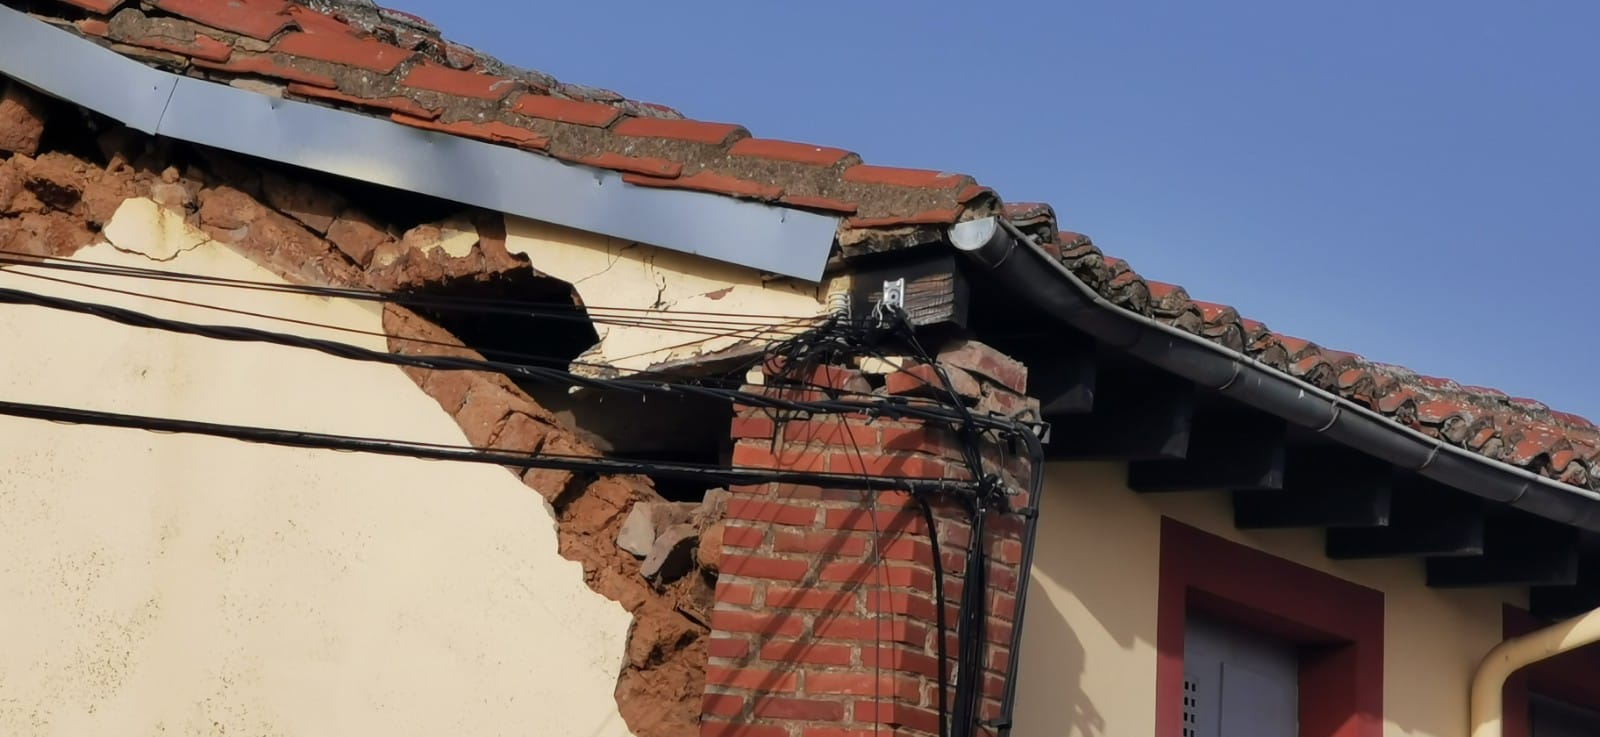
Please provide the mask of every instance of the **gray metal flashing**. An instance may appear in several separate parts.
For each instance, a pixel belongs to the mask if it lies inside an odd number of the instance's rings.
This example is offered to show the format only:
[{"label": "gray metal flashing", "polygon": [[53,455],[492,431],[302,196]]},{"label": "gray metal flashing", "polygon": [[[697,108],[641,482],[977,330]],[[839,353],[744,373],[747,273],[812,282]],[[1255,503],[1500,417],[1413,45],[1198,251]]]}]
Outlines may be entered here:
[{"label": "gray metal flashing", "polygon": [[1008,222],[988,218],[951,229],[950,242],[1043,311],[1110,346],[1250,406],[1316,432],[1329,439],[1445,485],[1558,522],[1591,531],[1600,531],[1600,493],[1572,486],[1450,444],[1400,424],[1368,408],[1276,370],[1244,354],[1111,303]]},{"label": "gray metal flashing", "polygon": [[707,193],[633,186],[613,171],[565,163],[544,155],[402,125],[368,115],[278,98],[154,69],[0,4],[0,73],[116,120],[137,130],[506,213],[811,281],[820,281],[839,223],[839,218]]}]

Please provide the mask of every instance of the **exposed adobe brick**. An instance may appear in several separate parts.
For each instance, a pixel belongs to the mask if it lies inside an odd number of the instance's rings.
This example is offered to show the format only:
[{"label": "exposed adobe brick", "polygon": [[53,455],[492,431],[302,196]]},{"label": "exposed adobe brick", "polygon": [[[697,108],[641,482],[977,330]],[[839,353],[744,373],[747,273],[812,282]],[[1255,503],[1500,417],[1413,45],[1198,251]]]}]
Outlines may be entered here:
[{"label": "exposed adobe brick", "polygon": [[[0,93],[0,150],[31,156],[36,155],[48,120],[49,106],[46,99],[22,85],[0,79],[3,89]],[[0,202],[0,207],[4,206],[6,202]]]},{"label": "exposed adobe brick", "polygon": [[599,103],[559,98],[544,94],[532,93],[524,93],[517,98],[512,107],[513,112],[524,115],[554,121],[602,128],[608,126],[621,115],[621,111],[612,106]]},{"label": "exposed adobe brick", "polygon": [[508,144],[527,150],[539,151],[547,147],[549,139],[537,133],[496,121],[479,122],[469,121],[460,121],[452,123],[441,123],[433,120],[397,113],[390,116],[392,120],[413,127],[497,143]]},{"label": "exposed adobe brick", "polygon": [[272,50],[280,53],[350,66],[382,74],[388,74],[413,56],[412,52],[375,40],[339,34],[298,32],[286,34],[272,46]]},{"label": "exposed adobe brick", "polygon": [[223,3],[212,0],[153,0],[153,5],[163,11],[182,16],[212,27],[241,34],[265,41],[270,40],[280,31],[288,27],[293,22],[287,12],[288,4],[283,0],[229,0]]},{"label": "exposed adobe brick", "polygon": [[377,98],[367,98],[350,95],[334,90],[296,83],[290,83],[286,90],[290,94],[343,103],[360,107],[368,107],[391,112],[401,113],[418,118],[432,120],[439,116],[438,110],[425,107],[410,98],[394,96]]},{"label": "exposed adobe brick", "polygon": [[236,74],[252,74],[273,77],[295,82],[329,88],[337,88],[337,82],[331,77],[281,63],[271,54],[249,54],[235,51],[225,63],[220,63],[197,59],[192,62],[197,68]]},{"label": "exposed adobe brick", "polygon": [[495,101],[501,100],[523,85],[514,80],[483,73],[458,70],[425,61],[410,70],[400,81],[402,86],[464,97]]},{"label": "exposed adobe brick", "polygon": [[748,137],[748,132],[742,127],[737,125],[688,120],[678,120],[638,117],[630,117],[615,125],[611,130],[619,136],[669,139],[712,145],[724,144],[733,139]]},{"label": "exposed adobe brick", "polygon": [[625,172],[630,172],[658,178],[673,178],[680,175],[683,165],[679,162],[659,158],[626,156],[612,152],[604,152],[593,156],[574,159],[575,163]]},{"label": "exposed adobe brick", "polygon": [[763,158],[824,167],[833,165],[853,155],[850,152],[840,149],[772,139],[746,138],[734,143],[729,150],[730,155]]}]

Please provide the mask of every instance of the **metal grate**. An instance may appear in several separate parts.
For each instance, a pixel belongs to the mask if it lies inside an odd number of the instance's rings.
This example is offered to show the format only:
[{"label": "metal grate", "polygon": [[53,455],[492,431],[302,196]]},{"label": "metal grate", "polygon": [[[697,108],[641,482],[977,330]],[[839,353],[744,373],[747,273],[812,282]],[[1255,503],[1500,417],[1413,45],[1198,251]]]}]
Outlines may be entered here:
[{"label": "metal grate", "polygon": [[1184,677],[1183,686],[1182,733],[1182,737],[1197,737],[1198,703],[1197,695],[1198,687],[1196,681],[1188,677]]}]

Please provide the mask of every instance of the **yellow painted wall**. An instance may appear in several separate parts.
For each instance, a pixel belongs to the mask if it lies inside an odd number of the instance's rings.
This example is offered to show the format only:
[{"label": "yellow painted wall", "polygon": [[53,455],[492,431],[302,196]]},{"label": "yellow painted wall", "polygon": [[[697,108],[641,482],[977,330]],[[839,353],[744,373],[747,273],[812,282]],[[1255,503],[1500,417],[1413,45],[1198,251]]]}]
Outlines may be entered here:
[{"label": "yellow painted wall", "polygon": [[1015,737],[1092,737],[1154,734],[1157,594],[1160,520],[1163,516],[1385,593],[1385,737],[1456,737],[1467,733],[1467,686],[1480,656],[1500,640],[1502,604],[1525,603],[1520,593],[1510,590],[1436,590],[1425,587],[1421,563],[1401,560],[1333,561],[1324,557],[1320,530],[1239,531],[1233,528],[1229,497],[1224,493],[1138,494],[1127,489],[1122,464],[1054,464],[1047,470],[1047,486],[1026,617],[1018,689]]},{"label": "yellow painted wall", "polygon": [[[613,699],[629,616],[584,585],[581,566],[557,556],[554,518],[541,498],[500,467],[261,446],[226,440],[0,419],[0,735],[569,735],[593,737],[628,734]],[[0,398],[135,413],[457,444],[467,442],[453,420],[397,368],[342,360],[302,350],[183,337],[30,307],[4,306],[0,308]],[[112,243],[86,249],[79,259],[273,282],[276,277],[144,201],[129,201],[105,230]],[[48,275],[372,331],[382,331],[373,306],[320,298],[39,271]],[[192,321],[251,325],[328,337],[383,349],[384,339],[316,330],[30,279],[11,269],[0,271],[0,285],[113,304]]]}]

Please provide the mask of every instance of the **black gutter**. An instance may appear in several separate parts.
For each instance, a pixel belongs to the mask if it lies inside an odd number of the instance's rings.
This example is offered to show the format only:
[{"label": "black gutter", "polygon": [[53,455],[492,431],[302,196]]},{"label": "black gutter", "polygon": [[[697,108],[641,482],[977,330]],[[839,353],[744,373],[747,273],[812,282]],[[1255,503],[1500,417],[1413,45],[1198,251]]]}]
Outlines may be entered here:
[{"label": "black gutter", "polygon": [[[1565,484],[1446,443],[1398,424],[1380,414],[1266,366],[1244,354],[1119,307],[1102,297],[1014,225],[994,217],[960,223],[949,230],[949,242],[1012,290],[1056,318],[1106,344],[1240,402],[1319,433],[1330,440],[1368,454],[1442,484],[1558,522],[1591,531],[1600,531],[1600,494]],[[1026,432],[1035,459],[1019,578],[1009,662],[1001,718],[991,723],[1003,737],[1011,730],[1022,645],[1024,620],[1043,489],[1043,454],[1037,438]]]},{"label": "black gutter", "polygon": [[1600,531],[1600,494],[1556,481],[1419,433],[1367,408],[1271,368],[1246,355],[1113,304],[1085,284],[1023,232],[1001,219],[990,217],[954,225],[949,234],[951,244],[988,270],[994,277],[1046,313],[1108,345],[1242,403],[1318,433],[1331,440],[1447,486],[1557,522],[1590,531]]}]

